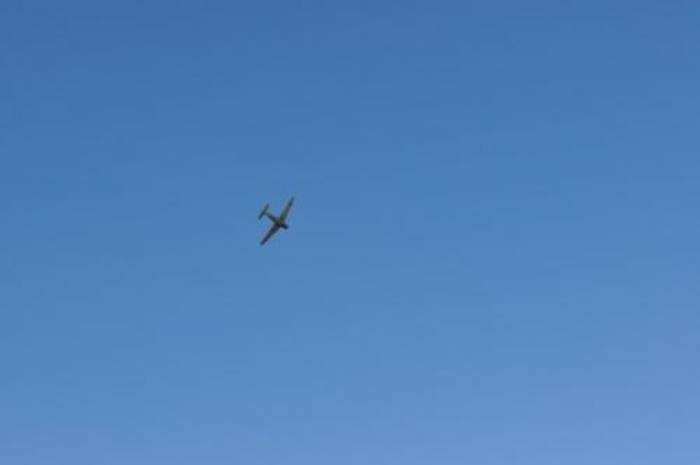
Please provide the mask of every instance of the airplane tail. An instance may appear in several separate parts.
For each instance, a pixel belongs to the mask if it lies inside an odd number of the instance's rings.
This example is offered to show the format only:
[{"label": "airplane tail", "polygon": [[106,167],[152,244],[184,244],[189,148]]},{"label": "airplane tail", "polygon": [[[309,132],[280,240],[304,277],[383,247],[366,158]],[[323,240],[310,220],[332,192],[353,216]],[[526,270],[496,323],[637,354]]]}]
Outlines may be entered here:
[{"label": "airplane tail", "polygon": [[259,220],[267,213],[269,208],[269,204],[266,204],[260,213],[258,217]]}]

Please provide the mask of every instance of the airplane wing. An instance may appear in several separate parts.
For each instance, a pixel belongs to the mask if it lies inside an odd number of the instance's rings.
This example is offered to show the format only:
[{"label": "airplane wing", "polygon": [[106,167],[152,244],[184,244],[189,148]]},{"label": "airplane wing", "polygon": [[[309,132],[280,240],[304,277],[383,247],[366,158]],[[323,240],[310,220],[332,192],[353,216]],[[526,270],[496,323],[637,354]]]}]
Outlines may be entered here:
[{"label": "airplane wing", "polygon": [[294,202],[294,197],[291,197],[280,216],[281,221],[285,221],[291,209]]},{"label": "airplane wing", "polygon": [[260,243],[260,245],[264,245],[280,228],[277,224],[273,224],[264,237]]}]

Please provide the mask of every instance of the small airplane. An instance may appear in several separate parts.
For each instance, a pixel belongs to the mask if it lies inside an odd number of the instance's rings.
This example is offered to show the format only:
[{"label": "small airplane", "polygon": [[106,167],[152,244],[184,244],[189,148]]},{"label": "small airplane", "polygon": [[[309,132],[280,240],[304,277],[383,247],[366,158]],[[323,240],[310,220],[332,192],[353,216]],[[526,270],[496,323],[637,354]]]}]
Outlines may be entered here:
[{"label": "small airplane", "polygon": [[259,220],[265,216],[272,221],[272,225],[260,243],[260,245],[264,245],[273,235],[281,229],[288,229],[289,227],[286,221],[287,216],[288,216],[294,202],[294,197],[291,197],[284,208],[281,214],[278,216],[269,213],[269,204],[266,204],[260,213],[258,217]]}]

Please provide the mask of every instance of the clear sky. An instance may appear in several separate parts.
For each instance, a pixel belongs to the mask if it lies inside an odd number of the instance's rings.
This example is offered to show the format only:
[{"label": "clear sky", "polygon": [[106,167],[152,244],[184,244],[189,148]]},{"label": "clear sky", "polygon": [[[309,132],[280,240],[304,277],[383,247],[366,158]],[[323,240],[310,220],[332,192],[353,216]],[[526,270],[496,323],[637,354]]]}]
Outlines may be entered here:
[{"label": "clear sky", "polygon": [[[174,464],[628,465],[700,463],[700,248],[700,90],[700,10],[697,1],[347,1],[193,1],[45,2],[2,0],[0,12],[0,463],[17,465]],[[255,218],[266,201],[277,212],[292,193],[298,197],[289,225],[264,248],[257,245],[267,226]]]}]

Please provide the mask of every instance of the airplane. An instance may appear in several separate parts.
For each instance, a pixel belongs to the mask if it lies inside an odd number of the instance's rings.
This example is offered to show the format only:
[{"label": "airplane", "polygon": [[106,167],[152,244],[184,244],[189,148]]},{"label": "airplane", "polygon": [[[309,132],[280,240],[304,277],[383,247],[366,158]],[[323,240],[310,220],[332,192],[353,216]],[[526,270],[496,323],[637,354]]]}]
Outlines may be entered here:
[{"label": "airplane", "polygon": [[269,213],[269,204],[266,204],[260,213],[258,217],[259,220],[265,216],[272,221],[272,225],[260,243],[260,245],[264,245],[275,233],[281,229],[288,229],[289,225],[287,224],[286,219],[291,209],[295,199],[292,196],[284,208],[281,214],[278,216]]}]

